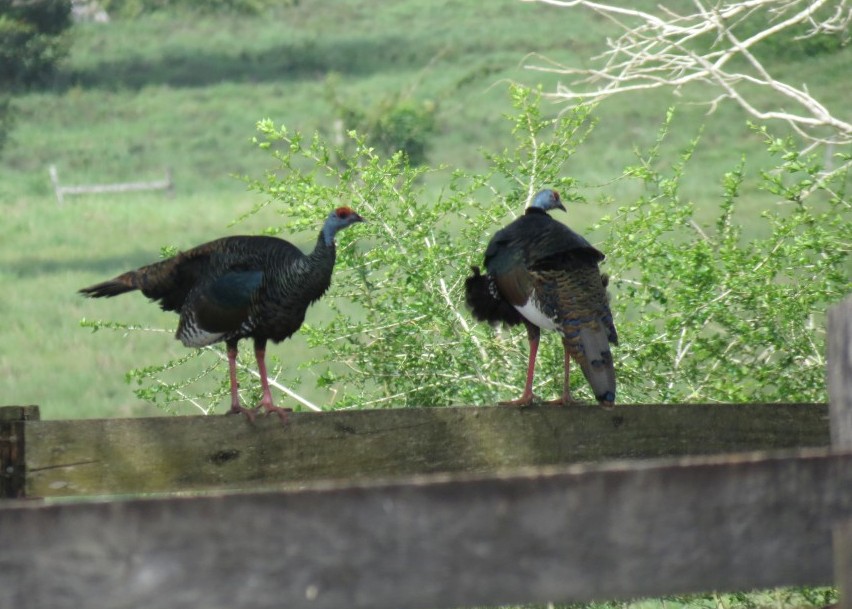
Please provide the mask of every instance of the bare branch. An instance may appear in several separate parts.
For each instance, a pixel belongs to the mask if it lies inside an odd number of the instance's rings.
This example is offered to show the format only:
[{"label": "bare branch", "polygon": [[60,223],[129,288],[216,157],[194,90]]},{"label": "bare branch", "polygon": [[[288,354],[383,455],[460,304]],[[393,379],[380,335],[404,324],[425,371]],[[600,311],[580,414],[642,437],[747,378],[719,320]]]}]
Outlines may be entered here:
[{"label": "bare branch", "polygon": [[[698,82],[712,85],[722,91],[704,102],[711,113],[723,99],[732,99],[752,116],[763,121],[776,120],[786,122],[807,144],[844,146],[852,144],[852,123],[837,116],[810,94],[806,87],[796,87],[776,79],[752,51],[755,45],[794,26],[807,26],[807,32],[796,39],[824,35],[847,36],[852,14],[845,0],[746,0],[708,5],[702,0],[693,0],[694,9],[691,14],[679,14],[669,8],[659,7],[659,15],[636,9],[588,0],[527,0],[564,8],[587,9],[609,20],[621,30],[621,36],[607,40],[607,50],[593,59],[594,67],[573,67],[536,55],[527,58],[527,69],[568,76],[571,82],[558,84],[555,91],[546,96],[565,102],[570,106],[599,101],[614,95],[670,87],[677,95],[687,85]],[[759,32],[742,37],[738,34],[744,21],[760,14],[766,16],[768,25]],[[744,85],[770,90],[775,94],[766,101],[759,101]],[[746,62],[733,62],[738,57]]]}]

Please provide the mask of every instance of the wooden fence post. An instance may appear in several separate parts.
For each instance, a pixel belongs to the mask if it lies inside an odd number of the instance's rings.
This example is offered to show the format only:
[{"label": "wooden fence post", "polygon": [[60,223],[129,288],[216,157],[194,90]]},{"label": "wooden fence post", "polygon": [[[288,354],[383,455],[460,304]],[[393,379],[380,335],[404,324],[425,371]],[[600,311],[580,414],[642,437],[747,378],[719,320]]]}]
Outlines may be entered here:
[{"label": "wooden fence post", "polygon": [[51,181],[58,204],[61,205],[64,203],[63,191],[59,180],[57,167],[52,164],[49,167],[49,173]]},{"label": "wooden fence post", "polygon": [[164,190],[169,197],[173,197],[175,187],[171,168],[166,166],[164,179],[160,180],[118,183],[93,184],[83,185],[62,186],[59,179],[57,166],[51,164],[48,168],[50,177],[58,204],[64,204],[65,195],[94,194],[105,193],[118,193],[154,190]]},{"label": "wooden fence post", "polygon": [[23,426],[23,422],[29,420],[38,420],[40,416],[38,406],[9,406],[0,408],[0,499],[22,498],[24,494],[25,483],[24,458],[25,442]]},{"label": "wooden fence post", "polygon": [[[832,445],[835,450],[852,449],[852,294],[828,311],[827,330],[827,367]],[[835,583],[839,590],[840,598],[839,609],[852,609],[852,519],[836,525],[833,534]]]}]

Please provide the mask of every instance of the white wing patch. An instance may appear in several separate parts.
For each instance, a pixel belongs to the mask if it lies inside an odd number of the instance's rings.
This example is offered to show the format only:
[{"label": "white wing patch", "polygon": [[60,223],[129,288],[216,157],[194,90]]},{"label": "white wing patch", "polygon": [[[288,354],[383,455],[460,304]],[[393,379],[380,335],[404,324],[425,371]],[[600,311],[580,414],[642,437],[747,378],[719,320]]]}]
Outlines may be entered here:
[{"label": "white wing patch", "polygon": [[209,332],[199,327],[193,311],[183,311],[181,315],[181,319],[175,336],[187,347],[202,347],[210,345],[219,341],[225,336],[225,333],[213,332]]},{"label": "white wing patch", "polygon": [[185,327],[178,337],[185,347],[204,347],[215,343],[222,339],[225,335],[224,333],[213,333],[207,332],[196,327]]},{"label": "white wing patch", "polygon": [[515,306],[516,310],[525,318],[532,323],[542,329],[554,331],[558,330],[559,328],[554,319],[548,316],[538,308],[537,304],[532,297],[522,306]]}]

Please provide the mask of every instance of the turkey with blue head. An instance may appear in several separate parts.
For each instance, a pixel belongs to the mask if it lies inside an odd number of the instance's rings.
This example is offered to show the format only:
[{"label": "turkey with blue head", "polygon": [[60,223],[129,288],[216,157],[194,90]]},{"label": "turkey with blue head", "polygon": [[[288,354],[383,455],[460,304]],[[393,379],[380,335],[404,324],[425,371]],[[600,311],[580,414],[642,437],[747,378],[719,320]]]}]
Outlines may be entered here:
[{"label": "turkey with blue head", "polygon": [[561,399],[554,401],[565,405],[573,403],[569,383],[570,362],[572,358],[577,362],[600,404],[606,406],[614,405],[616,394],[615,373],[610,345],[617,345],[618,340],[606,289],[609,279],[599,271],[599,264],[606,257],[580,235],[551,217],[548,212],[555,209],[565,210],[558,193],[550,188],[537,193],[523,215],[496,233],[489,242],[484,257],[485,275],[475,266],[466,281],[466,302],[476,319],[493,324],[522,325],[526,327],[529,344],[529,357],[525,388],[520,398],[503,404],[527,406],[537,397],[533,394],[534,371],[541,329],[556,331],[561,335],[564,351],[564,381]]},{"label": "turkey with blue head", "polygon": [[274,405],[269,385],[265,359],[267,341],[280,342],[294,334],[303,323],[308,306],[320,298],[329,287],[336,257],[335,236],[338,231],[364,219],[349,207],[339,207],[330,213],[323,226],[313,251],[307,255],[286,240],[269,236],[231,236],[208,242],[164,260],[127,272],[107,281],[81,289],[81,293],[90,297],[111,297],[137,289],[150,299],[158,302],[163,310],[177,312],[180,316],[176,337],[187,347],[202,347],[224,341],[227,347],[231,401],[230,413],[244,413],[252,420],[256,411],[242,406],[239,398],[236,367],[238,340],[252,337],[262,388],[262,397],[259,407],[277,414],[285,421],[288,410]]}]

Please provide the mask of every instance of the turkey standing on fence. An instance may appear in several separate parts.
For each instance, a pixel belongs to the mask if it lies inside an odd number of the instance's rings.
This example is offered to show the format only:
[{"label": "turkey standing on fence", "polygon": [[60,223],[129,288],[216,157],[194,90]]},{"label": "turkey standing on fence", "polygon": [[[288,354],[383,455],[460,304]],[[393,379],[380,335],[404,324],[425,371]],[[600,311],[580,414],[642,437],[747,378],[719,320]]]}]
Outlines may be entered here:
[{"label": "turkey standing on fence", "polygon": [[180,316],[176,337],[187,347],[201,347],[225,340],[229,366],[231,401],[230,413],[245,413],[252,419],[256,410],[243,407],[239,400],[236,370],[237,345],[241,338],[252,337],[262,386],[261,406],[268,412],[275,412],[285,420],[287,410],[273,405],[265,362],[266,341],[280,342],[295,333],[303,323],[307,307],[322,296],[329,287],[335,259],[335,234],[340,230],[364,219],[348,207],[339,207],[330,214],[324,224],[314,250],[306,255],[288,241],[268,236],[233,236],[211,241],[170,258],[123,274],[111,280],[82,289],[81,293],[91,297],[110,297],[138,289],[146,296],[158,302],[163,310],[179,312]]},{"label": "turkey standing on fence", "polygon": [[600,273],[598,266],[605,256],[581,236],[549,216],[547,210],[564,208],[556,191],[547,189],[537,193],[525,214],[495,234],[488,245],[484,260],[486,274],[482,275],[478,267],[472,268],[474,274],[466,279],[466,301],[476,319],[494,324],[501,322],[511,326],[522,323],[526,326],[530,351],[525,388],[521,398],[503,404],[529,405],[535,397],[532,390],[535,363],[541,328],[561,333],[564,351],[564,381],[562,398],[555,402],[566,405],[573,402],[569,386],[569,366],[571,357],[577,360],[600,405],[611,406],[615,402],[616,384],[610,344],[618,344],[606,290],[608,278]]}]

